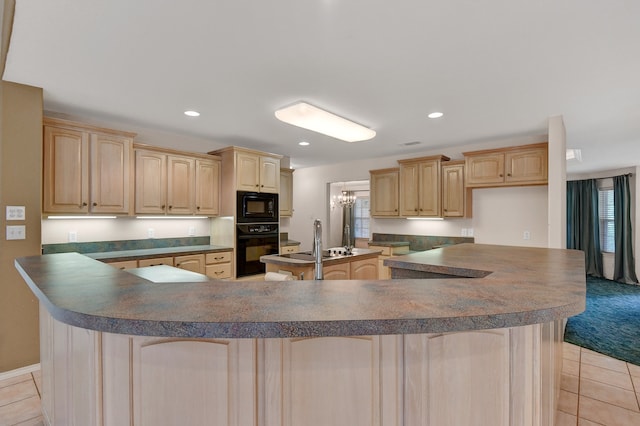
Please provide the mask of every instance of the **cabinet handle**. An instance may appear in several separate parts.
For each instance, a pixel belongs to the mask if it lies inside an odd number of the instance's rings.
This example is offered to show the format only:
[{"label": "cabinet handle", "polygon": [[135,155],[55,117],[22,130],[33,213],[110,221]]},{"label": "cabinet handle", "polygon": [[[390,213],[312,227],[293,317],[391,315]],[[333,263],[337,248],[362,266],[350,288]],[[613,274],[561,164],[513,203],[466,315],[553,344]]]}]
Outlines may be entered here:
[{"label": "cabinet handle", "polygon": [[511,173],[508,173],[507,176],[511,177]]},{"label": "cabinet handle", "polygon": [[257,187],[259,187],[259,184],[254,185]]},{"label": "cabinet handle", "polygon": [[499,177],[503,177],[503,174],[499,174]]},{"label": "cabinet handle", "polygon": [[87,205],[86,201],[85,203],[84,201],[82,204],[77,207],[82,208],[87,206]]},{"label": "cabinet handle", "polygon": [[95,208],[97,205],[97,203],[95,202],[92,204]]},{"label": "cabinet handle", "polygon": [[163,211],[165,209],[165,205],[162,205],[161,208]]},{"label": "cabinet handle", "polygon": [[200,206],[197,206],[196,209],[199,210],[200,210]]},{"label": "cabinet handle", "polygon": [[170,211],[172,209],[172,205],[169,205],[168,209],[169,208]]}]

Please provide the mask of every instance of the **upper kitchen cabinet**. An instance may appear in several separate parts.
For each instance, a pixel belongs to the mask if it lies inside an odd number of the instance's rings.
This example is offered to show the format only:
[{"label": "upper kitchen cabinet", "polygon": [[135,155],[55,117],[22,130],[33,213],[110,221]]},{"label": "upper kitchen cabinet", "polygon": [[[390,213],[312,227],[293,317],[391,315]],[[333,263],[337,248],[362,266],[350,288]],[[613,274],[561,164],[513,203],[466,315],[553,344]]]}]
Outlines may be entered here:
[{"label": "upper kitchen cabinet", "polygon": [[447,161],[442,163],[442,217],[471,217],[471,206],[472,194],[471,190],[465,187],[464,180],[465,160]]},{"label": "upper kitchen cabinet", "polygon": [[399,213],[399,168],[387,168],[389,169],[370,170],[370,213],[371,217],[398,217]]},{"label": "upper kitchen cabinet", "polygon": [[240,191],[263,192],[280,194],[280,165],[281,155],[263,152],[239,147],[232,146],[208,153],[220,157],[222,162],[222,180],[224,184],[221,190],[221,216],[235,216],[236,192]]},{"label": "upper kitchen cabinet", "polygon": [[490,187],[536,185],[546,185],[548,181],[548,143],[535,144],[488,150],[469,152],[464,153],[466,164],[466,187]]},{"label": "upper kitchen cabinet", "polygon": [[214,216],[218,214],[219,210],[220,176],[220,164],[218,158],[207,155],[189,154],[171,150],[153,148],[148,146],[136,145],[135,152],[136,171],[135,176],[135,213],[140,214],[154,214],[185,215],[198,214]]},{"label": "upper kitchen cabinet", "polygon": [[450,159],[445,156],[439,155],[398,161],[400,165],[400,216],[407,217],[413,217],[417,216],[426,217],[441,217],[442,213],[442,197],[441,193],[442,185],[441,163]]},{"label": "upper kitchen cabinet", "polygon": [[293,213],[293,174],[294,170],[284,168],[280,170],[280,181],[279,204],[279,211],[280,217],[291,217]]},{"label": "upper kitchen cabinet", "polygon": [[134,133],[117,131],[54,118],[45,118],[43,122],[44,126],[43,156],[44,160],[43,171],[43,211],[47,213],[96,213],[127,214],[131,212],[133,190],[132,171],[132,150]]}]

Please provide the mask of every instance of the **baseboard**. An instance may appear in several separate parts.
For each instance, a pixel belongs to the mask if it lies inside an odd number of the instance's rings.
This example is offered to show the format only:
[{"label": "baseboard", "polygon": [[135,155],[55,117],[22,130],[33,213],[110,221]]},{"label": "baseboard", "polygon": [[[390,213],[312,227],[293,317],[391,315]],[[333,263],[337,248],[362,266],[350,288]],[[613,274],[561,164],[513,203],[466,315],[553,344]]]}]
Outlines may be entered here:
[{"label": "baseboard", "polygon": [[5,372],[0,373],[0,381],[8,379],[19,376],[25,374],[40,370],[40,363],[23,367]]}]

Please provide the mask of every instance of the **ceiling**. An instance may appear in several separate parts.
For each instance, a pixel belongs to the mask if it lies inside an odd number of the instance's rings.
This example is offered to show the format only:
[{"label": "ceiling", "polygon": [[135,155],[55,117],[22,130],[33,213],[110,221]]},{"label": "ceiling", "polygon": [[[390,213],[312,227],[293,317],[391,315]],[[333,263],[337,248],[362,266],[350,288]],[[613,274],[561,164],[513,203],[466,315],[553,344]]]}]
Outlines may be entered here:
[{"label": "ceiling", "polygon": [[[638,165],[640,158],[640,2],[618,0],[600,1],[568,0],[395,0],[160,1],[156,0],[17,0],[4,79],[44,88],[45,109],[71,115],[84,115],[211,140],[215,148],[225,145],[245,146],[289,156],[295,168],[503,140],[545,140],[548,117],[563,115],[568,147],[582,149],[583,162],[568,162],[568,173],[579,173]],[[273,111],[301,99],[376,130],[377,136],[369,141],[348,143],[278,122]],[[193,119],[182,114],[186,109],[198,110],[202,116]],[[431,111],[444,111],[443,118],[433,120],[426,118]],[[310,146],[297,145],[304,139]]]}]

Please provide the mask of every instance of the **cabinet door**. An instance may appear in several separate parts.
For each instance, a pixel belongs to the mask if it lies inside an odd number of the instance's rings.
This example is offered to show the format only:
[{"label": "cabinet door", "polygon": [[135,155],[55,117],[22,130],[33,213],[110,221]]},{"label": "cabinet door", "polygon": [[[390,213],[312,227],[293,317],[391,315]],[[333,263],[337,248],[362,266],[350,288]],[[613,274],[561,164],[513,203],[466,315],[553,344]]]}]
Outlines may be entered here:
[{"label": "cabinet door", "polygon": [[360,260],[351,262],[350,265],[350,279],[354,280],[367,279],[375,280],[378,279],[378,257],[373,258]]},{"label": "cabinet door", "polygon": [[202,274],[205,274],[205,254],[199,254],[195,255],[176,256],[174,259],[174,266],[183,269]]},{"label": "cabinet door", "polygon": [[464,166],[463,164],[456,165],[442,165],[443,181],[443,217],[464,217],[465,213],[465,198],[464,175]]},{"label": "cabinet door", "polygon": [[419,205],[418,190],[420,178],[419,174],[420,172],[418,163],[406,164],[400,167],[400,216],[419,216]]},{"label": "cabinet door", "polygon": [[260,167],[260,157],[256,155],[242,152],[236,152],[236,189],[243,191],[259,191]]},{"label": "cabinet door", "polygon": [[529,183],[538,182],[543,184],[548,182],[548,156],[546,148],[530,149],[505,153],[506,173],[505,182],[515,183],[518,182]]},{"label": "cabinet door", "polygon": [[218,215],[220,210],[220,179],[221,175],[220,162],[216,160],[210,160],[196,159],[196,213],[213,216]]},{"label": "cabinet door", "polygon": [[467,186],[487,186],[504,182],[504,164],[505,160],[504,153],[494,153],[485,155],[471,156],[467,157],[465,166],[466,170],[466,182]]},{"label": "cabinet door", "polygon": [[[128,261],[123,261],[105,262],[111,266],[121,270],[136,268],[139,266],[138,261],[134,260],[126,260]],[[146,265],[139,265],[142,266],[148,266]]]},{"label": "cabinet door", "polygon": [[350,280],[350,267],[349,263],[342,263],[342,264],[326,266],[323,267],[323,280]]},{"label": "cabinet door", "polygon": [[135,213],[165,214],[166,206],[166,188],[167,184],[166,171],[166,155],[152,151],[136,150],[135,153],[136,160],[135,185]]},{"label": "cabinet door", "polygon": [[291,217],[293,212],[292,198],[293,194],[293,170],[287,169],[281,169],[280,174],[280,182],[279,205],[279,211],[280,217]]},{"label": "cabinet door", "polygon": [[387,169],[389,170],[370,171],[370,183],[371,211],[370,213],[372,217],[397,217],[399,202],[398,196],[399,184],[399,174],[398,169]]},{"label": "cabinet door", "polygon": [[82,131],[46,126],[44,128],[43,207],[44,212],[59,213],[87,213],[89,200],[89,134]]},{"label": "cabinet door", "polygon": [[94,213],[129,213],[131,205],[132,182],[131,177],[132,139],[109,135],[99,134],[92,134],[90,146],[91,166],[91,194],[90,211]]},{"label": "cabinet door", "polygon": [[167,214],[193,214],[195,211],[195,160],[192,158],[171,155],[167,157]]},{"label": "cabinet door", "polygon": [[419,163],[419,184],[418,188],[419,212],[419,216],[436,217],[441,217],[441,176],[440,161],[434,159],[433,161],[423,162]]},{"label": "cabinet door", "polygon": [[273,193],[279,193],[280,189],[280,160],[276,158],[261,156],[259,161],[260,167],[260,192]]}]

